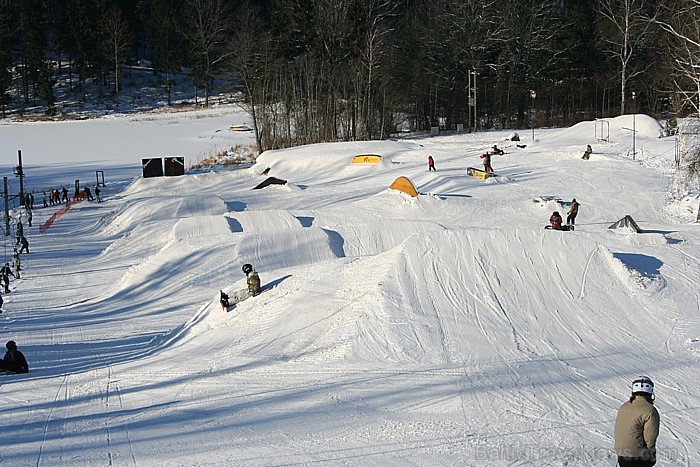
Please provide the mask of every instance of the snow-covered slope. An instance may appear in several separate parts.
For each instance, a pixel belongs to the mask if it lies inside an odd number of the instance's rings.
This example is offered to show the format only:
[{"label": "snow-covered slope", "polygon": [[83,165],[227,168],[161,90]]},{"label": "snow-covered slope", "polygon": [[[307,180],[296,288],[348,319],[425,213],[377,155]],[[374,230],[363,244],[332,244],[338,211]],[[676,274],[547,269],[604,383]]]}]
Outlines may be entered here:
[{"label": "snow-covered slope", "polygon": [[[632,115],[609,120],[610,141],[595,140],[596,122],[583,122],[569,129],[536,130],[536,140],[523,138],[524,149],[507,140],[512,131],[407,138],[395,141],[322,144],[263,153],[254,167],[155,179],[111,178],[140,163],[131,146],[112,139],[94,166],[110,166],[102,204],[79,202],[42,234],[36,229],[59,208],[35,208],[30,254],[23,256],[23,278],[13,283],[0,319],[6,339],[15,339],[31,363],[29,375],[0,376],[0,421],[13,429],[0,432],[0,462],[10,465],[165,464],[192,465],[613,465],[612,432],[616,409],[628,397],[631,378],[644,373],[654,378],[662,421],[658,465],[691,465],[699,455],[696,381],[700,374],[700,232],[689,216],[668,214],[669,169],[674,158],[654,119],[635,116],[637,157],[630,156]],[[135,124],[149,126],[151,131],[130,133],[139,144],[166,122],[180,134],[219,135],[219,114],[210,118],[173,117],[150,120],[83,122],[57,127],[30,125],[0,126],[0,135],[11,128],[42,144],[55,137],[79,141],[96,132],[117,133]],[[56,168],[31,167],[33,149],[24,152],[30,186],[72,183],[84,157],[55,148]],[[218,304],[219,289],[231,293],[246,287],[241,264],[254,263],[265,291],[225,313]],[[565,214],[573,196],[582,204],[574,233],[543,230],[552,210]],[[464,174],[494,142],[507,152],[492,159],[498,178],[480,180]],[[399,176],[409,177],[421,194],[415,199],[388,187]],[[628,213],[639,223],[643,234],[607,228]],[[254,190],[265,168],[289,183]],[[193,139],[187,157],[209,148],[214,137]],[[380,154],[380,164],[351,164],[357,154]],[[427,172],[427,155],[434,156],[438,172]],[[588,162],[580,157],[587,143],[595,150]],[[11,253],[12,239],[5,239],[6,254]]]}]

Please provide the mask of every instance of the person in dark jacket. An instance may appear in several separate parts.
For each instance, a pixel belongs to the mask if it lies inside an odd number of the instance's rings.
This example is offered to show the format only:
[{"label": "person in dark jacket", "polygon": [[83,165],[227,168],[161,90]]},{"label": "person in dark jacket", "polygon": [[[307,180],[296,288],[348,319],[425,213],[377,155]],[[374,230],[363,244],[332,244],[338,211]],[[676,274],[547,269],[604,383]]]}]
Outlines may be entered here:
[{"label": "person in dark jacket", "polygon": [[589,160],[592,153],[592,147],[588,144],[583,156],[582,155],[582,159],[587,160]]},{"label": "person in dark jacket", "polygon": [[260,279],[257,272],[253,268],[252,264],[243,264],[242,271],[247,275],[247,281],[248,289],[252,296],[255,296],[259,294],[261,290],[261,286]]},{"label": "person in dark jacket", "polygon": [[21,254],[26,251],[26,253],[29,253],[29,243],[26,237],[22,236],[20,239],[21,247],[19,251],[19,254]]},{"label": "person in dark jacket", "polygon": [[639,376],[632,384],[632,397],[620,407],[617,414],[614,430],[615,440],[615,452],[618,457],[618,464],[622,467],[650,467],[656,464],[656,442],[659,434],[660,422],[660,416],[654,405],[654,384],[648,376]]},{"label": "person in dark jacket", "polygon": [[15,341],[10,340],[6,343],[7,351],[4,357],[0,362],[0,369],[2,369],[14,373],[28,373],[29,370],[27,361],[22,352],[18,350]]},{"label": "person in dark jacket", "polygon": [[4,267],[0,269],[0,280],[2,280],[2,284],[4,287],[4,293],[10,293],[9,286],[10,281],[9,277],[11,274],[14,278],[14,275],[10,268],[9,263],[6,262]]}]

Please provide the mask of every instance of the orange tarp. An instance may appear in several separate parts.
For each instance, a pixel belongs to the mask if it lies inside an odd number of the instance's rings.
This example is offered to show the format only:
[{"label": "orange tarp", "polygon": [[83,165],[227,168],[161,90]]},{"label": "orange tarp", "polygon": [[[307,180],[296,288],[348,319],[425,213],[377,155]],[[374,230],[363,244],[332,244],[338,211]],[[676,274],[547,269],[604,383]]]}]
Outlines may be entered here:
[{"label": "orange tarp", "polygon": [[392,184],[389,188],[396,190],[401,191],[413,197],[417,197],[419,193],[417,191],[413,184],[408,178],[404,177],[398,177]]}]

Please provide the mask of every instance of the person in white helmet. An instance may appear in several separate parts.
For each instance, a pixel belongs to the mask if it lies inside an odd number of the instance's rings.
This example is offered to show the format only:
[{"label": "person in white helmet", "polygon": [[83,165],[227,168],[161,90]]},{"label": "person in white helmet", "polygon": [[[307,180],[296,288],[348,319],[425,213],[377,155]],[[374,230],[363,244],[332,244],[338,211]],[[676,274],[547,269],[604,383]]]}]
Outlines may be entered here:
[{"label": "person in white helmet", "polygon": [[620,467],[650,467],[656,464],[656,442],[659,434],[660,418],[658,411],[654,406],[654,382],[647,376],[639,376],[632,382],[632,394],[629,400],[622,405],[618,411],[614,429],[615,443],[615,452],[618,457],[618,463]]}]

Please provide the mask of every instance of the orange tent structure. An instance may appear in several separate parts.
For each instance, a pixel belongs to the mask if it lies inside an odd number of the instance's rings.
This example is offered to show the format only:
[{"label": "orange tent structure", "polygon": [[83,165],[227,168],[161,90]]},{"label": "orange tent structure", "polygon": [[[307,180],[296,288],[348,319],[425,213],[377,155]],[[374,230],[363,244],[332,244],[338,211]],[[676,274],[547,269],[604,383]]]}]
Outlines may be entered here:
[{"label": "orange tent structure", "polygon": [[412,182],[407,178],[402,176],[397,178],[391,185],[390,188],[396,190],[401,191],[413,197],[417,197],[419,193],[418,192]]}]

